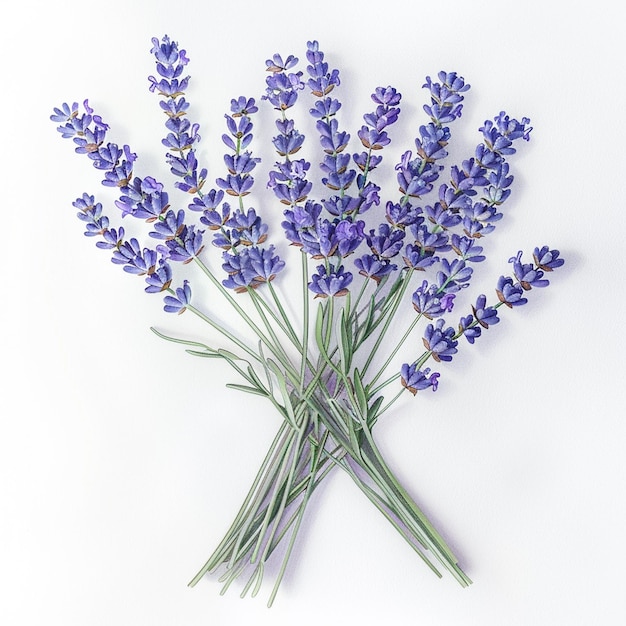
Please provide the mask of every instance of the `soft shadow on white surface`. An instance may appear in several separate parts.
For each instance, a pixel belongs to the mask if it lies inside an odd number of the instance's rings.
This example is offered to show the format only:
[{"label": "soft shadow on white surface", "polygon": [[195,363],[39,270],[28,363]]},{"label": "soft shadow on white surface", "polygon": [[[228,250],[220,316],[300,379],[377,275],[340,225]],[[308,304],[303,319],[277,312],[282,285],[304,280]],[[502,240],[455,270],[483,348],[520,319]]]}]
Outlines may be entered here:
[{"label": "soft shadow on white surface", "polygon": [[[422,623],[434,626],[620,625],[626,612],[620,573],[626,542],[623,334],[620,330],[623,206],[620,182],[625,163],[623,44],[612,2],[566,11],[543,2],[450,2],[440,5],[400,1],[370,10],[360,2],[294,2],[281,6],[247,2],[111,2],[99,6],[21,1],[1,27],[6,54],[2,164],[4,271],[0,457],[0,622],[8,624],[197,626],[204,624]],[[218,581],[209,577],[191,591],[186,585],[227,528],[279,423],[271,408],[223,388],[233,377],[214,363],[190,358],[179,346],[159,341],[148,327],[191,338],[206,331],[190,319],[163,314],[159,298],[144,295],[141,282],[121,271],[84,236],[71,202],[84,191],[103,194],[97,173],[60,138],[48,118],[54,105],[87,97],[112,127],[112,137],[139,153],[138,167],[171,181],[162,159],[162,118],[145,76],[153,73],[150,38],[166,33],[181,43],[190,57],[192,113],[202,126],[200,153],[216,177],[221,169],[223,115],[232,96],[262,94],[265,62],[275,51],[303,57],[307,39],[318,39],[329,61],[342,69],[342,124],[356,132],[375,86],[393,84],[404,94],[403,118],[394,136],[394,156],[410,145],[423,116],[423,78],[442,69],[458,71],[473,85],[454,136],[453,157],[465,157],[477,140],[476,128],[501,110],[533,120],[532,140],[512,159],[516,181],[506,217],[486,246],[489,256],[472,292],[490,289],[513,253],[545,243],[560,249],[567,262],[547,290],[534,292],[527,308],[503,314],[503,321],[444,368],[438,393],[404,399],[376,432],[389,463],[455,549],[474,584],[468,590],[432,576],[344,475],[336,473],[315,493],[293,562],[273,609],[264,608],[270,585],[255,599],[239,600],[236,587],[220,598]],[[263,210],[278,240],[281,215]],[[258,125],[259,142],[274,130]],[[386,190],[396,190],[390,168]]]}]

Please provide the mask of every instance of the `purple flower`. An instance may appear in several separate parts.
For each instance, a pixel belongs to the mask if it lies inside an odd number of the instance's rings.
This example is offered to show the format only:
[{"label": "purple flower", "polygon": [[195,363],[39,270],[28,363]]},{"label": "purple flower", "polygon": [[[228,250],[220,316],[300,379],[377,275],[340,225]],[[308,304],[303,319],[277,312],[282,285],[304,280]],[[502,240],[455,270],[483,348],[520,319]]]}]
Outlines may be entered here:
[{"label": "purple flower", "polygon": [[78,116],[78,103],[74,102],[71,106],[64,102],[60,108],[54,107],[54,114],[50,116],[50,119],[55,122],[67,122],[74,118]]},{"label": "purple flower", "polygon": [[101,203],[96,203],[94,197],[85,193],[72,204],[79,210],[77,216],[81,221],[85,222],[85,230],[84,235],[90,237],[97,236],[101,236],[109,229],[109,220],[107,216],[103,214]]},{"label": "purple flower", "polygon": [[206,214],[215,211],[222,201],[225,193],[221,190],[216,190],[212,189],[200,197],[196,197],[189,206],[190,209],[194,211],[201,211]]},{"label": "purple flower", "polygon": [[450,229],[457,225],[462,219],[458,214],[448,208],[440,202],[436,202],[433,206],[425,206],[424,211],[425,215],[430,222],[436,226],[444,230]]},{"label": "purple flower", "polygon": [[227,288],[232,289],[239,293],[247,291],[248,287],[255,288],[264,283],[273,280],[278,273],[284,268],[285,264],[274,252],[274,246],[264,249],[254,247],[243,249],[239,254],[232,254],[226,251],[223,255],[224,262],[222,266],[229,276],[222,284]]},{"label": "purple flower", "polygon": [[457,347],[458,343],[454,338],[455,334],[455,330],[451,327],[444,328],[445,321],[440,318],[435,325],[430,324],[426,327],[423,339],[424,346],[432,353],[432,357],[437,361],[451,361],[453,355],[457,353]]},{"label": "purple flower", "polygon": [[319,50],[319,45],[317,41],[307,42],[307,50],[306,57],[310,64],[307,67],[307,71],[310,77],[311,77],[307,83],[312,92],[316,97],[321,98],[331,92],[334,87],[340,85],[339,72],[336,68],[329,72],[328,64],[324,60],[324,53]]},{"label": "purple flower", "polygon": [[[286,219],[282,224],[287,239],[291,241],[293,245],[304,246],[310,234],[316,242],[318,238],[316,231],[317,226],[322,209],[321,205],[312,201],[306,201],[305,206],[293,205],[293,208],[284,210],[284,215]],[[307,249],[303,251],[309,252]]]},{"label": "purple flower", "polygon": [[123,269],[129,273],[135,274],[141,276],[152,273],[157,264],[157,252],[153,250],[146,248],[142,250],[137,240],[134,238],[124,242],[114,250],[111,259],[113,263],[119,264],[123,265]]},{"label": "purple flower", "polygon": [[233,117],[248,116],[258,111],[258,107],[256,105],[255,98],[247,98],[244,96],[240,96],[239,98],[231,100],[231,112],[233,115]]},{"label": "purple flower", "polygon": [[[353,154],[352,157],[354,162],[362,172],[371,171],[377,167],[382,161],[382,156],[373,154],[371,152],[372,148],[365,152],[365,151],[358,154]],[[356,179],[360,182],[362,175]]]},{"label": "purple flower", "polygon": [[476,303],[472,308],[473,314],[478,324],[483,328],[487,328],[498,323],[499,319],[495,307],[490,306],[486,306],[486,296],[482,294],[477,299]]},{"label": "purple flower", "polygon": [[336,250],[340,256],[345,257],[353,253],[358,247],[364,239],[364,222],[360,220],[354,222],[348,219],[344,219],[334,223],[333,234],[333,238],[336,242]]},{"label": "purple flower", "polygon": [[463,96],[460,94],[470,89],[470,85],[465,83],[463,78],[459,76],[454,72],[448,73],[442,71],[437,75],[441,83],[433,83],[430,77],[426,77],[426,82],[422,87],[429,88],[431,95],[431,105],[425,105],[424,110],[431,118],[435,124],[439,125],[452,122],[457,118],[461,116]]},{"label": "purple flower", "polygon": [[157,182],[147,177],[151,182],[145,184],[141,178],[135,177],[127,186],[121,187],[122,194],[119,199],[115,201],[116,206],[122,211],[122,216],[130,215],[140,219],[152,219],[157,218],[168,209],[168,194],[164,191],[158,191],[154,183]]},{"label": "purple flower", "polygon": [[235,250],[240,244],[237,231],[228,229],[222,229],[214,234],[212,244],[216,247],[226,250]]},{"label": "purple flower", "polygon": [[479,130],[483,135],[487,148],[500,156],[513,154],[517,151],[512,145],[515,140],[521,138],[528,140],[532,128],[528,125],[530,121],[528,118],[522,118],[521,122],[510,118],[503,110],[499,115],[495,117],[493,122],[487,119],[484,124]]},{"label": "purple flower", "polygon": [[342,105],[337,99],[328,97],[323,99],[317,100],[314,104],[314,108],[310,109],[309,112],[312,117],[316,119],[329,118],[333,116],[338,112]]},{"label": "purple flower", "polygon": [[190,262],[193,258],[199,255],[203,247],[202,242],[202,235],[203,231],[196,230],[194,225],[184,226],[178,236],[172,239],[166,240],[166,247],[168,251],[168,258],[175,261],[186,263]]},{"label": "purple flower", "polygon": [[96,247],[101,249],[116,250],[120,248],[124,242],[125,230],[121,227],[118,229],[108,228],[102,232],[102,241],[96,242]]},{"label": "purple flower", "polygon": [[189,107],[189,104],[184,97],[179,97],[181,98],[175,99],[162,100],[159,104],[162,110],[170,117],[179,117],[182,115],[186,114]]},{"label": "purple flower", "polygon": [[[233,151],[237,152],[246,148],[252,139],[252,134],[253,124],[248,116],[233,117],[225,115],[227,126],[230,136],[227,134],[222,135],[223,142]],[[232,136],[236,141],[231,139]]]},{"label": "purple flower", "polygon": [[431,191],[433,186],[432,184],[437,178],[442,167],[434,163],[435,158],[427,154],[420,144],[417,151],[425,156],[419,156],[414,159],[411,151],[406,151],[403,155],[400,162],[396,167],[398,184],[400,190],[404,196],[415,197],[419,197]]},{"label": "purple flower", "polygon": [[[288,62],[284,67],[279,67],[274,64],[270,65],[266,62],[268,71],[273,72],[266,79],[266,89],[262,99],[268,100],[276,109],[284,111],[290,108],[296,103],[298,96],[298,91],[304,88],[304,84],[301,79],[302,77],[302,72],[292,73],[286,73],[286,69],[294,66],[297,61],[296,57],[289,57]],[[277,55],[275,55],[274,60],[276,59]]]},{"label": "purple flower", "polygon": [[513,184],[514,177],[509,174],[509,165],[505,162],[501,162],[494,170],[489,173],[487,182],[490,184],[484,188],[485,195],[483,199],[494,205],[501,205],[510,195],[512,191],[508,188]]},{"label": "purple flower", "polygon": [[533,287],[544,287],[549,285],[549,281],[547,279],[543,279],[544,273],[543,271],[533,266],[533,264],[526,264],[521,262],[522,251],[519,251],[517,255],[508,260],[513,264],[513,270],[515,276],[524,290],[528,291]]},{"label": "purple flower", "polygon": [[133,174],[133,167],[132,162],[124,160],[119,164],[114,166],[105,173],[105,177],[102,181],[102,185],[110,187],[118,187],[122,188],[128,186]]},{"label": "purple flower", "polygon": [[341,132],[338,128],[338,120],[334,117],[328,122],[319,119],[316,124],[316,128],[320,135],[320,143],[324,151],[329,154],[334,154],[342,152],[349,142],[350,136],[347,132]]},{"label": "purple flower", "polygon": [[370,234],[366,238],[367,244],[377,258],[386,259],[390,259],[396,256],[402,248],[403,242],[405,235],[404,231],[400,229],[393,229],[386,223],[379,225],[377,236],[374,230],[370,230]]},{"label": "purple flower", "polygon": [[105,170],[113,169],[118,163],[124,153],[124,150],[113,143],[109,143],[105,146],[101,146],[97,151],[89,151],[88,156],[93,161],[93,165],[96,169]]},{"label": "purple flower", "polygon": [[477,245],[475,239],[465,236],[460,236],[456,234],[452,234],[450,241],[451,246],[458,256],[465,261],[472,262],[480,262],[484,261],[486,257],[482,254],[483,250],[482,246]]},{"label": "purple flower", "polygon": [[388,201],[385,207],[386,219],[393,227],[402,229],[413,224],[420,224],[423,220],[420,214],[420,209],[415,208],[409,203],[401,204]]},{"label": "purple flower", "polygon": [[422,284],[413,294],[412,298],[413,308],[420,314],[429,319],[439,317],[453,310],[454,293],[442,293],[436,285],[429,285],[428,281],[424,280]]},{"label": "purple flower", "polygon": [[462,317],[459,322],[459,334],[464,335],[470,344],[473,344],[476,339],[481,336],[481,326],[476,323],[475,322],[473,315],[467,315],[469,316]]},{"label": "purple flower", "polygon": [[406,267],[416,270],[424,270],[440,260],[439,257],[434,255],[432,250],[423,247],[419,245],[408,244],[405,249],[403,259]]},{"label": "purple flower", "polygon": [[391,141],[386,132],[387,131],[379,131],[374,128],[369,128],[363,125],[357,134],[363,146],[370,150],[379,150],[390,143]]},{"label": "purple flower", "polygon": [[363,212],[364,203],[362,203],[360,198],[347,195],[334,195],[331,197],[322,201],[324,208],[332,215],[339,218],[349,217],[353,215],[356,211]]},{"label": "purple flower", "polygon": [[253,208],[245,212],[239,210],[235,211],[232,215],[226,222],[226,226],[232,228],[237,231],[237,236],[240,244],[246,246],[262,244],[267,238],[268,227],[262,221]]},{"label": "purple flower", "polygon": [[173,210],[168,210],[165,216],[161,216],[153,225],[154,231],[149,233],[150,236],[157,239],[166,240],[172,239],[180,235],[185,227],[185,214],[183,210],[179,210],[176,214]]},{"label": "purple flower", "polygon": [[456,292],[468,286],[474,270],[466,264],[464,260],[460,259],[453,259],[451,262],[444,258],[441,262],[442,270],[437,273],[437,280],[441,288],[449,292]]},{"label": "purple flower", "polygon": [[349,272],[345,272],[343,266],[336,267],[331,263],[328,269],[323,265],[318,265],[316,273],[312,275],[308,288],[320,298],[345,296],[348,292],[348,287],[352,281],[352,274]]},{"label": "purple flower", "polygon": [[310,164],[304,160],[288,161],[274,165],[277,169],[270,171],[267,186],[272,189],[279,200],[285,204],[294,205],[305,200],[313,185],[306,178]]},{"label": "purple flower", "polygon": [[186,118],[174,117],[170,117],[166,122],[166,128],[171,131],[161,142],[164,146],[178,152],[188,151],[193,144],[199,142],[201,138],[198,132],[199,128],[198,124],[191,124]]},{"label": "purple flower", "polygon": [[372,254],[366,254],[359,258],[355,259],[354,264],[359,271],[359,274],[373,280],[378,283],[386,276],[397,270],[397,266],[393,264],[387,259],[380,258]]},{"label": "purple flower", "polygon": [[150,87],[150,91],[156,91],[160,94],[174,99],[179,97],[185,90],[189,81],[189,77],[179,79],[182,73],[189,60],[186,55],[186,51],[179,48],[177,42],[171,41],[166,34],[160,41],[156,37],[152,38],[152,45],[151,54],[155,55],[157,72],[161,78],[158,79],[153,76],[149,76]]},{"label": "purple flower", "polygon": [[217,185],[229,195],[237,197],[242,197],[249,194],[253,185],[254,181],[253,177],[246,175],[234,175],[228,174],[225,179],[219,177],[216,181]]},{"label": "purple flower", "polygon": [[414,395],[419,391],[431,388],[436,392],[438,385],[438,379],[441,374],[434,372],[431,374],[430,368],[425,368],[423,371],[418,369],[416,365],[403,364],[401,368],[401,384]]},{"label": "purple flower", "polygon": [[488,180],[486,177],[486,168],[474,158],[471,158],[462,162],[461,168],[455,165],[451,169],[451,185],[455,192],[470,196],[476,195],[474,187],[487,185]]},{"label": "purple flower", "polygon": [[523,295],[523,288],[519,283],[515,283],[511,277],[507,277],[501,276],[498,281],[496,291],[499,300],[509,308],[526,304],[528,300]]},{"label": "purple flower", "polygon": [[168,295],[164,297],[164,302],[165,304],[164,309],[166,312],[182,314],[188,305],[190,305],[192,293],[191,294],[191,289],[187,280],[185,280],[182,288],[177,288],[175,291],[175,296]]},{"label": "purple flower", "polygon": [[544,246],[541,248],[535,248],[533,255],[534,260],[537,267],[544,271],[552,271],[564,264],[564,260],[559,257],[560,253],[559,250],[551,250],[548,246]]},{"label": "purple flower", "polygon": [[450,249],[449,242],[449,237],[447,233],[443,232],[430,232],[427,226],[419,223],[411,225],[411,231],[415,238],[414,244],[430,252],[445,252]]},{"label": "purple flower", "polygon": [[530,139],[529,135],[533,128],[528,126],[530,122],[530,118],[522,118],[521,122],[511,118],[502,110],[499,115],[494,118],[499,131],[502,135],[508,138],[512,141],[519,138],[523,138],[526,142]]},{"label": "purple flower", "polygon": [[173,66],[178,63],[183,66],[188,63],[185,50],[179,50],[177,42],[171,41],[167,35],[165,35],[160,42],[156,37],[151,38],[153,46],[150,52],[155,56],[162,69],[167,72],[164,66]]},{"label": "purple flower", "polygon": [[371,97],[374,102],[385,107],[388,111],[390,107],[394,107],[400,104],[401,99],[401,95],[394,87],[389,86],[387,87],[377,87]]},{"label": "purple flower", "polygon": [[284,61],[280,55],[276,53],[273,55],[272,59],[266,60],[266,70],[273,73],[282,72],[295,66],[298,62],[298,58],[290,54]]},{"label": "purple flower", "polygon": [[249,261],[249,265],[255,274],[255,281],[258,283],[267,282],[273,280],[278,273],[285,267],[285,263],[279,256],[274,254],[274,246],[272,245],[266,248],[254,247],[246,249]]},{"label": "purple flower", "polygon": [[172,272],[171,267],[164,258],[160,258],[158,267],[156,267],[144,278],[148,286],[144,289],[148,293],[159,293],[169,289],[172,279]]}]

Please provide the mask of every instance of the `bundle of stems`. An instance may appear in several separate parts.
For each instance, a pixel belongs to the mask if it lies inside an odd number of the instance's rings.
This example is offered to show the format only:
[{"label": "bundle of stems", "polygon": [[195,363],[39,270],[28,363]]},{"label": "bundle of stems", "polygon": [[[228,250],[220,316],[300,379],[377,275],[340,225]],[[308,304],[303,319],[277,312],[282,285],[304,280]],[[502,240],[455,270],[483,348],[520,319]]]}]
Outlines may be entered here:
[{"label": "bundle of stems", "polygon": [[[299,336],[278,298],[273,299],[274,307],[257,291],[250,289],[249,295],[256,306],[262,330],[212,275],[212,281],[247,323],[259,336],[258,348],[252,360],[249,347],[245,357],[223,349],[214,349],[204,344],[169,337],[153,329],[162,338],[187,345],[189,354],[201,357],[223,359],[245,380],[246,384],[232,383],[229,387],[268,399],[280,413],[283,420],[247,495],[228,531],[211,556],[189,584],[193,587],[205,575],[223,566],[223,594],[239,576],[249,576],[240,595],[259,593],[267,562],[279,545],[285,543],[281,565],[268,602],[271,607],[282,580],[307,506],[314,490],[335,467],[341,468],[439,578],[443,569],[449,571],[462,586],[472,583],[458,565],[458,560],[444,540],[400,483],[384,459],[373,437],[372,430],[378,420],[401,396],[403,388],[385,405],[381,391],[400,377],[395,375],[380,383],[383,368],[366,383],[365,376],[368,368],[374,361],[409,284],[411,271],[401,273],[390,287],[382,280],[367,299],[363,288],[353,304],[349,296],[340,308],[332,298],[318,303],[312,338],[309,326],[311,302],[306,289],[308,266],[307,255],[301,252],[303,277],[302,318],[308,322]],[[386,359],[387,366],[407,339],[419,319],[418,314]],[[285,339],[293,342],[302,358],[299,364],[292,363],[282,347]],[[369,353],[361,371],[353,365],[365,344]],[[421,366],[432,354],[426,350],[419,360]],[[206,320],[211,319],[192,307],[188,307]],[[309,343],[314,341],[315,348],[311,351]]]}]

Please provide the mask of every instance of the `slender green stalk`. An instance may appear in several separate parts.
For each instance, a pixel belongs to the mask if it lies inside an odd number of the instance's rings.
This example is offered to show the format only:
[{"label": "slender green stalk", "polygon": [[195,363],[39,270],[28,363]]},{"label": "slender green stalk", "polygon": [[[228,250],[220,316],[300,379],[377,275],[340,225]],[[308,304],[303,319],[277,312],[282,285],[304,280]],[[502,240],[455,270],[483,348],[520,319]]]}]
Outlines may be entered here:
[{"label": "slender green stalk", "polygon": [[303,331],[301,347],[302,359],[301,357],[300,380],[300,394],[304,391],[308,358],[308,348],[310,324],[310,306],[308,288],[308,257],[306,253],[301,252],[302,284]]},{"label": "slender green stalk", "polygon": [[272,351],[277,357],[280,356],[281,362],[288,363],[293,370],[289,357],[286,353],[279,339],[276,334],[272,325],[265,314],[263,306],[260,304],[261,298],[255,293],[253,289],[249,287],[248,290],[252,301],[265,327],[272,342]]},{"label": "slender green stalk", "polygon": [[293,375],[293,369],[290,362],[284,359],[281,349],[274,346],[271,341],[241,306],[232,295],[213,274],[200,258],[195,255],[194,260],[208,278],[235,310],[241,318],[287,370],[286,371]]},{"label": "slender green stalk", "polygon": [[379,485],[395,497],[393,498],[398,505],[398,512],[401,508],[410,514],[410,519],[416,523],[420,533],[426,540],[427,547],[432,551],[434,555],[454,576],[465,587],[472,582],[458,566],[458,560],[447,545],[445,541],[395,477],[385,462],[372,437],[369,429],[365,428],[364,432],[375,462],[374,466],[378,468],[383,482]]},{"label": "slender green stalk", "polygon": [[222,541],[215,550],[213,554],[192,580],[190,581],[189,586],[193,587],[203,577],[205,573],[216,567],[216,561],[221,562],[222,558],[222,552],[228,542],[231,535],[239,526],[255,494],[275,450],[285,435],[285,430],[289,427],[286,421],[283,421],[279,430],[272,444],[269,449],[250,489],[238,513]]},{"label": "slender green stalk", "polygon": [[299,351],[300,347],[299,341],[292,328],[287,324],[282,316],[273,309],[263,296],[259,293],[258,289],[248,287],[247,290],[250,298],[256,302],[255,306],[262,308],[265,313],[271,317],[275,325]]},{"label": "slender green stalk", "polygon": [[379,369],[377,374],[370,380],[369,384],[373,386],[386,370],[398,352],[402,347],[421,318],[423,314],[420,314],[414,317],[407,330],[391,352],[383,365]]},{"label": "slender green stalk", "polygon": [[187,304],[185,308],[193,313],[212,327],[230,340],[252,358],[257,361],[261,361],[259,355],[252,350],[242,341],[208,316],[195,307],[189,304]]},{"label": "slender green stalk", "polygon": [[383,341],[385,336],[389,329],[397,311],[402,301],[410,282],[412,272],[409,271],[402,277],[402,287],[395,292],[393,302],[389,309],[387,309],[385,321],[383,327],[378,336],[373,347],[366,360],[361,371],[363,373],[367,371]]},{"label": "slender green stalk", "polygon": [[310,497],[315,487],[315,477],[317,473],[317,469],[326,441],[327,434],[322,438],[320,445],[316,452],[313,456],[311,464],[311,470],[306,490],[303,499],[298,508],[295,526],[291,534],[285,555],[283,559],[274,585],[267,604],[268,608],[272,606],[282,580],[284,576],[289,559],[291,555],[300,526]]}]

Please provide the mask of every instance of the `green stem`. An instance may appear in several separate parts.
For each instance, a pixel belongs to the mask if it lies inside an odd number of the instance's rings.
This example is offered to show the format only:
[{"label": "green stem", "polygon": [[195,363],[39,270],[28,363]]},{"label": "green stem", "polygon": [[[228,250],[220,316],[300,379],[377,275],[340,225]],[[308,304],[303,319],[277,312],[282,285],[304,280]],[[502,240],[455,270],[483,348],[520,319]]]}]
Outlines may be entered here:
[{"label": "green stem", "polygon": [[306,253],[301,252],[302,282],[303,319],[303,334],[301,348],[302,355],[300,373],[300,394],[304,391],[305,382],[308,359],[308,349],[310,325],[310,299],[308,287],[308,257]]},{"label": "green stem", "polygon": [[267,604],[268,608],[271,607],[278,591],[281,582],[284,576],[288,562],[290,558],[308,502],[316,484],[314,479],[317,473],[318,466],[328,433],[327,432],[320,442],[320,445],[313,456],[311,464],[311,470],[306,490],[303,499],[298,508],[295,526],[291,534],[285,555],[283,559],[273,588]]},{"label": "green stem", "polygon": [[256,361],[262,362],[262,360],[258,354],[251,349],[242,341],[208,316],[190,304],[187,304],[185,308],[193,313],[221,334],[230,340],[252,358]]},{"label": "green stem", "polygon": [[375,343],[361,371],[363,375],[369,367],[385,336],[386,335],[409,285],[412,272],[408,271],[402,279],[402,287],[396,291],[395,298],[392,305],[387,310],[385,314],[386,318],[382,329],[379,334]]},{"label": "green stem", "polygon": [[409,527],[416,531],[416,537],[429,548],[444,567],[464,586],[470,585],[471,581],[458,566],[457,560],[445,541],[395,477],[382,457],[372,437],[371,432],[367,427],[363,429],[368,445],[368,451],[374,456],[371,460],[367,454],[363,457],[374,462],[367,465],[373,472],[368,472],[394,503],[394,512],[400,514],[404,523],[408,523]]},{"label": "green stem", "polygon": [[393,359],[404,344],[422,316],[420,313],[419,315],[415,316],[403,336],[392,351],[383,365],[378,371],[378,372],[372,379],[369,384],[372,385],[380,378],[387,369]]},{"label": "green stem", "polygon": [[270,293],[275,304],[283,321],[284,331],[290,338],[292,342],[299,350],[302,346],[290,320],[275,290],[271,281],[268,284]]},{"label": "green stem", "polygon": [[190,582],[189,586],[194,587],[206,572],[215,569],[223,560],[223,552],[230,540],[231,534],[237,530],[248,509],[269,466],[278,446],[281,445],[287,433],[286,432],[290,427],[287,421],[283,421],[277,434],[267,453],[251,487],[236,517],[221,543],[218,546],[205,564]]}]

